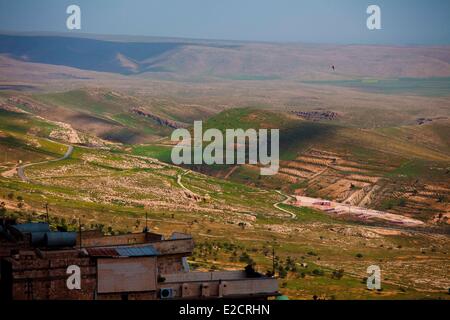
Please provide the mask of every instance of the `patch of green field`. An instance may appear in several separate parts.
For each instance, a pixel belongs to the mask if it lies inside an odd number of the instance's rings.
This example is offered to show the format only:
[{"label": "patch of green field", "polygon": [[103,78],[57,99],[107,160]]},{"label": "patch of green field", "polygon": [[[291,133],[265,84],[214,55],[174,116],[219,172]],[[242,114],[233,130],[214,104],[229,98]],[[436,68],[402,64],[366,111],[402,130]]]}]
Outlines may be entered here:
[{"label": "patch of green field", "polygon": [[251,108],[236,108],[221,113],[208,119],[204,125],[203,130],[214,128],[224,131],[227,129],[253,129],[257,130],[262,129],[280,129],[280,158],[284,160],[292,160],[304,149],[321,140],[331,137],[338,127],[333,125],[309,122],[291,118],[283,114],[264,110],[259,110]]},{"label": "patch of green field", "polygon": [[225,79],[241,81],[262,81],[273,80],[277,80],[281,79],[281,77],[274,75],[256,75],[240,74],[242,75],[238,75],[222,76],[221,78]]},{"label": "patch of green field", "polygon": [[3,134],[0,137],[0,148],[1,154],[5,157],[0,158],[0,162],[16,162],[20,160],[26,162],[40,161],[48,157],[58,157],[65,153],[66,147],[58,143],[45,139],[55,127],[55,126],[26,114],[16,113],[0,110],[0,130]]},{"label": "patch of green field", "polygon": [[30,115],[21,113],[12,112],[0,109],[0,130],[16,133],[25,134],[31,130],[29,129],[34,129],[33,134],[43,137],[47,137],[50,133],[56,126],[45,121],[36,118]]},{"label": "patch of green field", "polygon": [[86,90],[75,90],[61,93],[39,94],[31,96],[40,102],[60,106],[65,108],[78,110],[101,115],[117,113],[121,112],[123,108],[114,96],[106,94],[101,94],[95,97],[91,95]]},{"label": "patch of green field", "polygon": [[450,96],[450,78],[400,78],[398,79],[372,79],[350,80],[320,81],[310,81],[305,83],[324,85],[328,85],[352,88],[368,92],[388,94],[414,94],[424,96]]},{"label": "patch of green field", "polygon": [[424,160],[420,159],[412,159],[402,163],[399,167],[385,175],[390,178],[401,179],[424,179],[428,181],[445,181],[445,176],[447,168],[450,163],[449,162],[445,163],[441,162],[437,163]]},{"label": "patch of green field", "polygon": [[132,154],[154,158],[167,163],[172,163],[171,157],[172,147],[168,146],[154,145],[137,145],[139,146],[134,146],[132,149]]},{"label": "patch of green field", "polygon": [[282,204],[278,206],[296,214],[296,221],[303,223],[304,222],[311,222],[316,221],[326,223],[336,223],[337,221],[328,215],[320,211],[311,208],[303,207],[298,207]]},{"label": "patch of green field", "polygon": [[413,178],[414,177],[421,176],[426,171],[428,167],[424,161],[417,159],[413,159],[415,160],[411,160],[404,163],[394,171],[390,172],[389,176],[390,175]]}]

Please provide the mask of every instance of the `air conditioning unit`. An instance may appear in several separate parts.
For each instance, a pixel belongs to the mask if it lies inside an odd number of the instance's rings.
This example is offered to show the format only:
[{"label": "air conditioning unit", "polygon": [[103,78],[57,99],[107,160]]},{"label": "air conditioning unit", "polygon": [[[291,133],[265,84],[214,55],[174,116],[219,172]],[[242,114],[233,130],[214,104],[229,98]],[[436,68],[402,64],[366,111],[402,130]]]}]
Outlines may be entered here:
[{"label": "air conditioning unit", "polygon": [[161,288],[160,291],[160,298],[163,299],[170,299],[174,298],[174,290],[171,288]]}]

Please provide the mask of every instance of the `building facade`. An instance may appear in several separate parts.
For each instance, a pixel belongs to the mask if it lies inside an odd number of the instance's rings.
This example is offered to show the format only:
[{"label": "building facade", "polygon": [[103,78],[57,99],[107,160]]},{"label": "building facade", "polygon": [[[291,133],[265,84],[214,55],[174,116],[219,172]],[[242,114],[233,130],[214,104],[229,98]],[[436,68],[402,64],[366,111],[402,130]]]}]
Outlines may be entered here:
[{"label": "building facade", "polygon": [[186,258],[191,255],[194,248],[194,242],[191,236],[177,233],[166,239],[161,235],[149,232],[137,233],[115,236],[105,236],[97,231],[80,233],[52,232],[47,224],[17,224],[3,221],[0,231],[0,291],[1,299],[14,300],[137,300],[172,299],[265,298],[278,295],[278,284],[276,279],[239,271],[215,272],[191,272]]}]

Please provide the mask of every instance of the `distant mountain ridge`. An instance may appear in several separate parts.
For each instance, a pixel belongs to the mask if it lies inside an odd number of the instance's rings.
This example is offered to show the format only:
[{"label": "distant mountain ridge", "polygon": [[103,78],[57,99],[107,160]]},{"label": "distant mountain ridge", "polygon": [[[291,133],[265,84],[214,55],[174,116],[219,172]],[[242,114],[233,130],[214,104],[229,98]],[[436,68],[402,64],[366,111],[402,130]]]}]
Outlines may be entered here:
[{"label": "distant mountain ridge", "polygon": [[33,37],[27,36],[16,36],[0,35],[0,53],[7,54],[16,59],[31,62],[58,65],[62,65],[87,70],[128,74],[138,73],[146,65],[143,61],[160,55],[180,46],[182,44],[170,43],[125,43],[81,38],[46,36]]},{"label": "distant mountain ridge", "polygon": [[[450,47],[406,47],[354,45],[329,45],[295,44],[193,40],[149,38],[130,37],[130,41],[126,41],[126,37],[100,39],[96,38],[68,36],[8,35],[0,35],[0,55],[4,55],[20,61],[77,68],[83,70],[149,77],[164,74],[190,79],[255,80],[259,81],[276,80],[329,80],[363,78],[396,78],[409,77],[416,78],[439,77],[450,77]],[[331,70],[331,65],[335,65],[335,70]],[[133,42],[139,39],[143,42]]]}]

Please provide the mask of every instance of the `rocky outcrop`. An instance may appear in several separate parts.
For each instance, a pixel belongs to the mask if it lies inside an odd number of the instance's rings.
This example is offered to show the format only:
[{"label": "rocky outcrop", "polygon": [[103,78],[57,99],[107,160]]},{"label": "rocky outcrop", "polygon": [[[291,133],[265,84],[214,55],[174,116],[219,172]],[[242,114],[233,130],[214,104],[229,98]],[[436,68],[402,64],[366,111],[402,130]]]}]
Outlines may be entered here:
[{"label": "rocky outcrop", "polygon": [[37,111],[37,112],[45,110],[44,109],[44,108],[36,104],[26,100],[22,98],[13,96],[8,99],[8,103],[12,103],[11,104],[24,106],[26,108],[31,111]]},{"label": "rocky outcrop", "polygon": [[335,120],[339,117],[338,113],[331,111],[291,111],[292,113],[301,118],[305,120],[312,121]]},{"label": "rocky outcrop", "polygon": [[446,117],[437,117],[433,118],[420,118],[416,119],[416,123],[419,125],[422,125],[430,123],[436,121],[443,120],[447,120],[450,118]]},{"label": "rocky outcrop", "polygon": [[146,117],[151,119],[157,122],[159,125],[172,128],[174,129],[181,128],[182,126],[176,122],[171,120],[165,119],[145,111],[142,109],[138,107],[130,109],[130,112],[140,116]]}]

